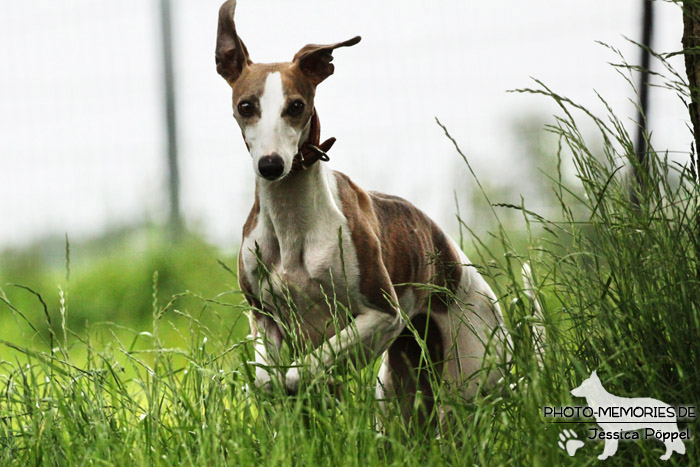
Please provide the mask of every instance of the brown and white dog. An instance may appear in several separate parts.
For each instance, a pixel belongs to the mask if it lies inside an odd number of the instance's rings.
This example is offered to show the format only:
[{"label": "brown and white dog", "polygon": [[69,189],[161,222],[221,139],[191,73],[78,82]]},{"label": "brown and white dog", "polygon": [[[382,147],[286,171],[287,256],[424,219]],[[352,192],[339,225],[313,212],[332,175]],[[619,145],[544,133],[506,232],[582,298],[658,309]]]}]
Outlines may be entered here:
[{"label": "brown and white dog", "polygon": [[[329,170],[323,162],[334,138],[319,145],[320,126],[314,105],[316,86],[333,73],[332,54],[335,49],[358,44],[360,36],[331,45],[306,45],[288,63],[254,64],[234,25],[235,0],[228,0],[220,8],[216,52],[216,70],[232,87],[234,115],[252,158],[256,181],[255,203],[244,226],[238,266],[239,284],[253,310],[250,325],[256,341],[256,385],[264,386],[277,377],[291,393],[298,390],[301,374],[313,375],[328,370],[337,359],[360,355],[383,357],[377,387],[378,398],[401,396],[404,415],[409,417],[418,390],[430,411],[434,394],[421,361],[421,348],[413,333],[423,336],[433,364],[432,368],[446,384],[468,398],[474,395],[478,386],[499,377],[497,370],[474,375],[484,368],[484,356],[501,354],[508,338],[492,290],[455,243],[425,214],[402,198],[362,190],[344,174]],[[302,349],[293,365],[280,372],[274,370],[275,359],[284,339],[295,339],[295,347]],[[405,330],[409,319],[415,332]]]}]

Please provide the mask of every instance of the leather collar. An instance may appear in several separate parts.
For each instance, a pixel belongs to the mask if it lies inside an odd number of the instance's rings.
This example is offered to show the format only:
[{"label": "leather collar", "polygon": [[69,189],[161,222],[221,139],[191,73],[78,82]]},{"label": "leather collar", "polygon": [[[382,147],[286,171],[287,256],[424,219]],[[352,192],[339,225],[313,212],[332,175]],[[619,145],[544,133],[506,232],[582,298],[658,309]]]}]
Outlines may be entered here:
[{"label": "leather collar", "polygon": [[299,151],[294,158],[292,167],[292,171],[298,171],[305,170],[318,161],[329,161],[327,153],[336,141],[336,138],[332,137],[320,144],[320,123],[316,109],[314,108],[310,123],[310,128],[309,135],[305,142],[300,146]]}]

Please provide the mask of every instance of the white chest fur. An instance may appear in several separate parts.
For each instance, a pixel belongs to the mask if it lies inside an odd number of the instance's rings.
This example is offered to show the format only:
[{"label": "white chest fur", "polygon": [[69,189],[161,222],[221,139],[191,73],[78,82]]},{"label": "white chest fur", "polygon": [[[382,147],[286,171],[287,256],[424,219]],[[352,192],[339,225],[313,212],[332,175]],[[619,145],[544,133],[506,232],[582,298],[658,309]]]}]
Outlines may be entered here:
[{"label": "white chest fur", "polygon": [[351,307],[359,288],[359,276],[356,253],[341,206],[335,176],[321,164],[316,164],[308,170],[276,182],[261,181],[258,187],[260,207],[257,224],[243,241],[241,252],[243,270],[238,274],[245,274],[254,294],[281,320],[285,321],[294,312],[307,335],[315,342],[334,333],[328,330],[328,322],[336,311],[333,302],[337,301]]}]

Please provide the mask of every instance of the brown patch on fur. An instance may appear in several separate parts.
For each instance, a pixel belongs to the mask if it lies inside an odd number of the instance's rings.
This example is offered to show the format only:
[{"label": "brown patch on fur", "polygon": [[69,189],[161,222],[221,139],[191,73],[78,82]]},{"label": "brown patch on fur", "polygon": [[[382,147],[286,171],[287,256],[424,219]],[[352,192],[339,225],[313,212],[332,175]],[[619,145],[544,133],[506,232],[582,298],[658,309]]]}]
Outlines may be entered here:
[{"label": "brown patch on fur", "polygon": [[[251,306],[255,308],[254,313],[256,313],[263,308],[262,307],[260,302],[253,292],[252,286],[247,279],[243,263],[243,250],[242,247],[239,251],[238,260],[238,279],[239,287],[244,294],[246,300]],[[241,246],[243,245],[243,241],[247,238],[256,226],[257,224],[260,211],[260,205],[256,186],[254,204],[244,225]]]},{"label": "brown patch on fur", "polygon": [[357,253],[360,278],[360,291],[366,300],[368,305],[391,314],[397,313],[394,306],[386,297],[391,297],[392,301],[397,299],[393,289],[389,273],[386,269],[382,256],[380,241],[377,233],[379,226],[369,195],[343,174],[335,172],[338,190],[342,203],[342,210],[347,220],[353,244]]},{"label": "brown patch on fur", "polygon": [[249,214],[247,219],[243,227],[243,239],[249,236],[253,229],[257,226],[259,213],[260,213],[260,205],[259,201],[257,184],[256,183],[254,199],[254,203]]},{"label": "brown patch on fur", "polygon": [[[432,237],[436,255],[433,259],[435,270],[435,276],[432,283],[447,288],[452,294],[456,292],[461,280],[463,266],[459,256],[454,247],[444,233],[431,219],[430,221],[432,229]],[[445,306],[449,305],[450,301],[449,295],[445,293],[440,292],[435,294]]]},{"label": "brown patch on fur", "polygon": [[[360,291],[372,305],[386,311],[393,311],[384,295],[393,296],[392,288],[399,299],[409,288],[414,291],[418,304],[426,299],[429,293],[403,284],[434,284],[455,292],[460,282],[462,270],[458,255],[444,234],[430,218],[410,203],[402,198],[374,192],[366,193],[343,174],[336,172],[340,196],[343,201],[343,212],[346,217],[358,258],[360,273]],[[433,294],[440,299],[430,303],[436,311],[446,311],[448,303],[446,294]]]},{"label": "brown patch on fur", "polygon": [[287,63],[285,67],[280,70],[285,96],[289,98],[300,97],[304,100],[305,106],[305,111],[302,115],[304,121],[308,121],[313,111],[315,91],[316,87],[301,71],[295,63]]},{"label": "brown patch on fur", "polygon": [[[382,246],[383,259],[388,268],[393,285],[409,283],[431,284],[446,288],[454,293],[461,279],[461,268],[459,257],[440,228],[423,212],[402,198],[371,191],[370,195],[374,202],[374,208],[382,228],[379,234]],[[434,311],[446,311],[448,303],[446,293],[434,293],[440,300],[430,302]],[[426,299],[429,292],[413,288],[418,303]],[[396,287],[399,296],[410,286],[400,285]]]}]

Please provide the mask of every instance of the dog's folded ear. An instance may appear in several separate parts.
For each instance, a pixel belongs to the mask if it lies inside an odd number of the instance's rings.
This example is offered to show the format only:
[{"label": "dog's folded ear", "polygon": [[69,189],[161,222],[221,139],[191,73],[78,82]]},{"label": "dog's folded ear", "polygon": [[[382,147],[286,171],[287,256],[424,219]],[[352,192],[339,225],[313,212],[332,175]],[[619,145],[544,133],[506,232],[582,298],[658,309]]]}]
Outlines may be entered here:
[{"label": "dog's folded ear", "polygon": [[352,46],[360,42],[361,38],[359,35],[348,40],[328,45],[320,45],[310,44],[305,46],[295,54],[293,61],[305,75],[309,77],[316,85],[323,81],[334,72],[334,66],[331,62],[333,59],[332,52],[339,47],[345,47]]},{"label": "dog's folded ear", "polygon": [[229,0],[220,6],[218,24],[217,39],[215,56],[217,72],[231,84],[236,81],[244,68],[252,63],[249,57],[247,49],[237,34],[234,19],[236,4],[236,0]]}]

